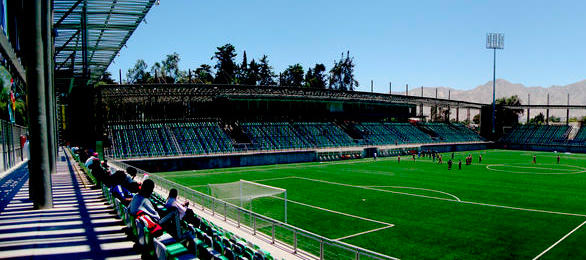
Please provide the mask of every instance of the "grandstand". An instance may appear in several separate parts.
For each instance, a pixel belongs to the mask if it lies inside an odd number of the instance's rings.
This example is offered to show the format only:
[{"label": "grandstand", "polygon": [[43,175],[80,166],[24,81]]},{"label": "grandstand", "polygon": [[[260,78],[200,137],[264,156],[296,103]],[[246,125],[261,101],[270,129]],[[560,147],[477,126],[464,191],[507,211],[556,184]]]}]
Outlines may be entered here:
[{"label": "grandstand", "polygon": [[570,126],[564,125],[522,125],[515,128],[506,136],[502,137],[500,141],[505,143],[524,144],[541,144],[564,143],[568,142],[568,135],[570,131]]},{"label": "grandstand", "polygon": [[178,156],[191,156],[215,154],[227,154],[248,151],[297,150],[301,149],[314,150],[349,147],[376,146],[415,144],[483,142],[483,138],[463,125],[446,123],[431,123],[421,124],[399,123],[363,122],[350,124],[361,136],[355,140],[344,128],[333,122],[244,122],[225,123],[226,129],[241,129],[242,133],[251,141],[250,145],[238,145],[220,125],[219,121],[194,121],[196,122],[139,124],[117,124],[108,126],[106,131],[110,137],[111,148],[108,154],[114,158],[153,157]]},{"label": "grandstand", "polygon": [[[5,93],[4,114],[27,112],[26,126],[15,125],[18,119],[1,120],[0,191],[0,258],[27,259],[199,259],[240,260],[306,259],[499,259],[540,257],[586,259],[582,243],[586,198],[576,195],[586,189],[585,172],[586,153],[586,127],[571,126],[567,115],[566,125],[506,125],[497,120],[496,127],[489,126],[491,105],[436,97],[415,96],[406,88],[405,95],[291,86],[236,85],[240,80],[223,84],[194,84],[191,71],[171,85],[154,70],[156,83],[122,84],[122,72],[116,81],[104,74],[150,10],[159,0],[72,0],[1,1],[0,54]],[[565,109],[586,109],[585,105],[570,105],[504,105],[498,109]],[[153,205],[158,215],[149,219],[139,212],[130,214],[132,200]],[[153,180],[156,189],[152,196],[139,194]],[[469,114],[479,113],[479,125],[473,124]],[[170,199],[173,188],[177,191],[177,205]],[[439,164],[436,155],[452,162]],[[466,119],[460,118],[460,110],[468,110]],[[443,112],[426,115],[424,110]],[[467,160],[459,169],[456,162]],[[503,129],[512,130],[502,137]]]},{"label": "grandstand", "polygon": [[342,130],[342,129],[331,122],[295,122],[293,125],[301,136],[305,136],[310,143],[316,147],[337,147],[352,146],[356,144],[354,140]]},{"label": "grandstand", "polygon": [[572,141],[574,143],[578,144],[582,144],[582,145],[586,144],[586,127],[582,126]]},{"label": "grandstand", "polygon": [[464,126],[460,124],[454,124],[432,123],[421,123],[420,126],[431,131],[435,133],[437,140],[435,141],[446,142],[464,142],[479,141],[483,139],[477,134]]},{"label": "grandstand", "polygon": [[298,133],[295,130],[289,123],[283,122],[246,122],[241,124],[241,126],[244,131],[250,138],[256,149],[265,150],[275,150],[290,149],[307,148],[312,145]]}]

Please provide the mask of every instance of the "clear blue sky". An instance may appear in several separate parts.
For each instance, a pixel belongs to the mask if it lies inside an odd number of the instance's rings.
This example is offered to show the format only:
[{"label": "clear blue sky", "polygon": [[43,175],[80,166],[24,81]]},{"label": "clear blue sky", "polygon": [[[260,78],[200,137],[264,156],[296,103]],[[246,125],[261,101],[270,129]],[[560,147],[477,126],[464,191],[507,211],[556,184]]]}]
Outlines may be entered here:
[{"label": "clear blue sky", "polygon": [[150,65],[176,50],[181,56],[181,69],[194,68],[203,63],[214,65],[210,59],[216,47],[231,42],[238,51],[237,62],[241,59],[242,51],[246,50],[249,61],[266,53],[277,74],[291,64],[300,63],[306,69],[316,63],[324,63],[328,70],[341,53],[347,50],[355,57],[357,78],[361,85],[359,90],[370,90],[370,79],[375,81],[375,91],[388,92],[388,82],[392,81],[394,90],[403,90],[406,83],[410,86],[447,86],[459,89],[469,89],[492,80],[492,51],[485,49],[485,33],[490,32],[505,32],[505,49],[497,52],[497,77],[531,86],[563,85],[586,79],[586,1],[475,1],[375,1],[339,0],[335,1],[305,0],[290,1],[278,0],[243,0],[225,1],[161,0],[160,5],[154,6],[146,18],[147,22],[140,25],[109,69],[117,80],[120,67],[124,74],[140,57]]}]

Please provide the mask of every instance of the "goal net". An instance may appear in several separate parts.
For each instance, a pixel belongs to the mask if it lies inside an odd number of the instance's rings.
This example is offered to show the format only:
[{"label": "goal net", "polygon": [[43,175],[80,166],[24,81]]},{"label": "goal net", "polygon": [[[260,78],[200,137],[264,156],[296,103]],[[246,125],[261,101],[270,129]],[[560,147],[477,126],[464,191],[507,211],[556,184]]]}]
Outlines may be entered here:
[{"label": "goal net", "polygon": [[208,185],[210,194],[213,197],[259,214],[267,216],[277,220],[283,221],[287,224],[287,190],[280,188],[253,182],[244,180],[234,182]]}]

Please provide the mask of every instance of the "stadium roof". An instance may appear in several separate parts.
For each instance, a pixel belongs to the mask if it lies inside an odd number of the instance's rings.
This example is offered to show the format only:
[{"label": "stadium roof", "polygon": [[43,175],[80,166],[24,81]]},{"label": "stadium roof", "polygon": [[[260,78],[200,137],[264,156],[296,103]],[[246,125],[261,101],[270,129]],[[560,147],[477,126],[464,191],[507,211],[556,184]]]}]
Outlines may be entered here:
[{"label": "stadium roof", "polygon": [[[154,0],[54,0],[54,14],[53,18],[55,38],[55,69],[56,75],[70,75],[67,77],[82,78],[86,72],[91,83],[101,77],[108,67],[156,1]],[[83,27],[84,21],[87,29],[86,44],[84,44]],[[87,45],[87,56],[82,52]],[[87,71],[84,70],[84,64],[87,64]]]},{"label": "stadium roof", "polygon": [[423,104],[478,109],[487,104],[437,98],[411,96],[353,91],[341,91],[325,89],[317,89],[294,87],[259,86],[239,85],[216,85],[194,84],[130,84],[128,85],[107,85],[101,86],[101,95],[104,100],[119,103],[139,103],[152,102],[183,103],[188,101],[211,102],[217,99],[239,100],[244,99],[262,99],[330,101],[359,102],[403,104],[418,105]]}]

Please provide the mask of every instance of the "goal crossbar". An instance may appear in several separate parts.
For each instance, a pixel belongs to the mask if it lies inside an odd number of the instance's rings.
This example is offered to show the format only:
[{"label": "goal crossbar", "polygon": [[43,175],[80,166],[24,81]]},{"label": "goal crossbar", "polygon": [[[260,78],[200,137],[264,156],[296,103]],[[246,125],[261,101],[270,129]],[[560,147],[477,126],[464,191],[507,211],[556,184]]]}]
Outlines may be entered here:
[{"label": "goal crossbar", "polygon": [[239,203],[240,207],[244,207],[244,202],[248,202],[252,208],[252,200],[259,198],[277,198],[277,195],[282,194],[284,202],[284,222],[287,223],[287,190],[285,189],[271,186],[241,179],[241,180],[235,182],[216,184],[208,184],[209,191],[211,196],[224,201],[235,203]]},{"label": "goal crossbar", "polygon": [[288,190],[280,188],[267,185],[254,182],[243,180],[241,178],[240,182],[246,183],[250,184],[267,188],[272,189],[279,190],[283,192],[285,192]]}]

